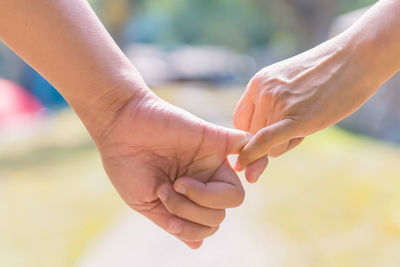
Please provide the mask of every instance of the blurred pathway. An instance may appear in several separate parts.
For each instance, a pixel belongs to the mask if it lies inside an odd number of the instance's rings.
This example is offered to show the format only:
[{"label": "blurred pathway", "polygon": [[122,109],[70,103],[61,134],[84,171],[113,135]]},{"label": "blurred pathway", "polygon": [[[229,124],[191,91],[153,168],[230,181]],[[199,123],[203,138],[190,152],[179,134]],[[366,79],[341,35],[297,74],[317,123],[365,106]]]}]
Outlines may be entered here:
[{"label": "blurred pathway", "polygon": [[97,240],[77,267],[129,267],[136,266],[145,267],[166,266],[183,267],[218,266],[241,267],[245,266],[258,267],[269,266],[267,267],[279,266],[276,244],[278,240],[273,240],[273,235],[265,235],[261,233],[266,231],[250,221],[254,219],[254,212],[261,203],[257,201],[257,191],[253,188],[247,188],[247,199],[244,205],[239,208],[229,211],[226,219],[217,234],[207,240],[199,250],[193,251],[188,248],[182,243],[153,224],[145,218],[134,212],[130,212],[109,230],[104,236]]}]

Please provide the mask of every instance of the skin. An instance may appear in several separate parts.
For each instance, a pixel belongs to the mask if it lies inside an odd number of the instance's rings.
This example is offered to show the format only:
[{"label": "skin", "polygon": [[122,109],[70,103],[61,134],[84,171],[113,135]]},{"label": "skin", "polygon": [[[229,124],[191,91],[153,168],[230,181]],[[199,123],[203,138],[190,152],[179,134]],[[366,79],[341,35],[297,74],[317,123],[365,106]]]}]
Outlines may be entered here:
[{"label": "skin", "polygon": [[334,124],[346,117],[361,107],[378,89],[382,84],[400,69],[400,0],[381,0],[366,13],[362,18],[346,31],[332,39],[312,49],[294,57],[265,68],[260,71],[251,79],[245,92],[234,111],[234,124],[237,129],[251,132],[255,135],[240,153],[235,169],[239,171],[265,155],[278,156],[297,146],[305,137]]},{"label": "skin", "polygon": [[[236,174],[227,161],[227,156],[240,151],[250,138],[251,134],[210,124],[160,99],[150,91],[137,71],[114,42],[85,0],[0,0],[0,38],[23,59],[43,75],[65,97],[77,114],[91,135],[100,153],[104,167],[111,181],[125,202],[131,207],[192,248],[199,248],[205,238],[215,233],[225,216],[225,209],[240,205],[244,198],[244,190]],[[254,179],[266,166],[268,160],[264,157],[249,167],[248,176]]]},{"label": "skin", "polygon": [[[215,126],[169,104],[155,96],[147,87],[140,75],[115,44],[86,2],[82,0],[39,0],[35,1],[19,0],[0,0],[0,38],[19,55],[36,69],[60,91],[72,106],[90,133],[99,150],[106,171],[111,181],[127,204],[193,248],[199,248],[203,239],[216,232],[225,215],[225,209],[239,205],[243,201],[244,192],[239,180],[226,159],[228,154],[237,153],[247,142],[251,135],[242,132]],[[235,113],[235,126],[254,133],[267,124],[266,130],[260,130],[240,154],[237,169],[247,166],[246,176],[249,181],[255,181],[267,164],[266,153],[277,155],[295,146],[305,136],[330,125],[357,109],[376,89],[386,79],[392,75],[399,67],[393,59],[399,57],[398,22],[399,1],[382,1],[358,24],[332,41],[295,58],[261,71],[251,82]]]},{"label": "skin", "polygon": [[[238,153],[249,137],[244,133],[218,127],[203,121],[188,113],[169,104],[149,92],[136,99],[123,108],[116,119],[107,129],[107,134],[97,141],[99,150],[107,173],[118,192],[128,205],[153,221],[163,229],[189,244],[192,248],[196,248],[205,238],[215,233],[225,217],[225,209],[240,205],[244,198],[244,190],[236,174],[232,169],[226,159],[227,154]],[[183,194],[178,194],[175,189]]]},{"label": "skin", "polygon": [[[226,156],[233,153],[238,153],[248,140],[248,135],[242,132],[237,132],[210,124],[199,119],[192,115],[169,104],[150,93],[129,103],[120,113],[115,121],[107,129],[107,135],[98,140],[98,147],[107,173],[118,192],[128,205],[144,215],[168,232],[187,242],[192,247],[198,247],[203,239],[215,233],[225,217],[225,209],[239,206],[244,200],[244,191],[239,179],[227,161]],[[176,193],[175,187],[181,194]]]}]

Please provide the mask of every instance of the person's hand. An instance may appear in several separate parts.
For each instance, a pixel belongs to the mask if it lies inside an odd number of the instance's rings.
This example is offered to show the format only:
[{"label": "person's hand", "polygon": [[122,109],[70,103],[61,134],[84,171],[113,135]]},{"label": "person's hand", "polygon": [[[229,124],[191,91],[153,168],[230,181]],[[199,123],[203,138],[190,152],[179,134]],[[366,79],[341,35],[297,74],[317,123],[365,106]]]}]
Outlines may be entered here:
[{"label": "person's hand", "polygon": [[[104,167],[109,177],[121,196],[128,205],[154,222],[162,228],[180,239],[193,248],[199,247],[205,238],[215,233],[225,216],[225,208],[235,207],[241,204],[244,198],[244,191],[239,179],[227,161],[227,154],[238,153],[251,137],[248,133],[216,126],[206,122],[185,111],[167,103],[148,91],[141,96],[138,96],[124,104],[110,124],[104,129],[100,131],[94,131],[102,134],[94,138],[100,152]],[[258,164],[256,169],[265,168],[266,162],[264,158]],[[173,186],[180,194],[176,193]]]},{"label": "person's hand", "polygon": [[306,136],[332,125],[357,110],[378,89],[379,83],[371,80],[367,72],[365,71],[369,55],[363,51],[352,51],[349,47],[343,48],[342,41],[339,37],[297,56],[270,66],[263,69],[254,76],[249,83],[246,91],[240,100],[234,112],[234,124],[237,129],[251,132],[256,135],[252,139],[240,153],[235,169],[239,171],[264,155],[278,156],[297,146]]}]

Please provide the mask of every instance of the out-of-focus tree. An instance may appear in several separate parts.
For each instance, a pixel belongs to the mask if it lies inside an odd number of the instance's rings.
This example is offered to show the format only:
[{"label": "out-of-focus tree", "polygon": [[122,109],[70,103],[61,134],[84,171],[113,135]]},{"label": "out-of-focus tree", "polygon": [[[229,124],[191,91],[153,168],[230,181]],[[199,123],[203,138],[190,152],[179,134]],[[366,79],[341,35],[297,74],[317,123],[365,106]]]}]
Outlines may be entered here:
[{"label": "out-of-focus tree", "polygon": [[336,16],[345,12],[366,6],[374,3],[378,0],[278,0],[249,0],[254,5],[258,5],[260,9],[264,11],[268,15],[272,16],[275,23],[276,30],[291,32],[295,37],[297,43],[296,46],[301,50],[306,49],[323,41],[328,37],[330,27]]},{"label": "out-of-focus tree", "polygon": [[[288,46],[284,43],[295,42],[289,46],[297,49],[305,49],[327,38],[329,26],[337,15],[347,11],[374,3],[376,0],[228,0],[160,0],[156,1],[144,0],[89,0],[112,34],[119,41],[125,39],[129,41],[150,42],[165,44],[185,43],[190,44],[211,44],[229,46],[235,49],[243,50],[276,42],[280,45]],[[121,34],[127,36],[121,38]]]},{"label": "out-of-focus tree", "polygon": [[286,15],[290,20],[293,31],[296,35],[300,49],[310,46],[325,40],[328,35],[328,30],[337,13],[339,1],[325,0],[282,0],[282,4],[287,5],[288,14]]},{"label": "out-of-focus tree", "polygon": [[114,39],[119,43],[121,43],[121,35],[124,28],[127,23],[131,17],[135,15],[135,10],[143,5],[143,0],[89,0],[89,2],[108,30]]},{"label": "out-of-focus tree", "polygon": [[[257,45],[266,44],[271,35],[274,23],[271,16],[269,16],[260,11],[257,6],[250,3],[238,0],[172,0],[170,1],[161,0],[157,1],[143,1],[140,7],[140,12],[136,12],[137,16],[129,24],[131,35],[135,35],[133,39],[166,43],[211,44],[229,46],[236,49],[242,50]],[[158,34],[152,37],[152,32]]]}]

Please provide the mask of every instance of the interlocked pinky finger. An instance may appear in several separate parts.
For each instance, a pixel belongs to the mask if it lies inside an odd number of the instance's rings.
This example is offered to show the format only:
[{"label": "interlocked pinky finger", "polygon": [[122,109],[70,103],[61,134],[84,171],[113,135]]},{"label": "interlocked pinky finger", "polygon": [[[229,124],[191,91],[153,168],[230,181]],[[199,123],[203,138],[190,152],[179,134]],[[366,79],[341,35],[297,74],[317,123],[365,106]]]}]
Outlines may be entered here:
[{"label": "interlocked pinky finger", "polygon": [[188,243],[194,245],[197,241],[201,241],[210,236],[214,234],[218,229],[218,227],[210,227],[191,222],[178,217],[170,213],[161,202],[151,210],[145,210],[140,212],[163,229],[169,233],[184,241],[189,242],[196,242],[194,243]]}]

